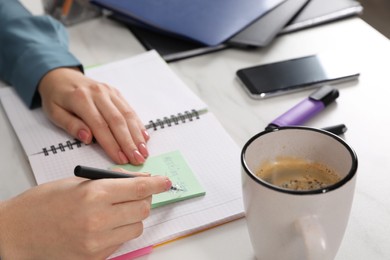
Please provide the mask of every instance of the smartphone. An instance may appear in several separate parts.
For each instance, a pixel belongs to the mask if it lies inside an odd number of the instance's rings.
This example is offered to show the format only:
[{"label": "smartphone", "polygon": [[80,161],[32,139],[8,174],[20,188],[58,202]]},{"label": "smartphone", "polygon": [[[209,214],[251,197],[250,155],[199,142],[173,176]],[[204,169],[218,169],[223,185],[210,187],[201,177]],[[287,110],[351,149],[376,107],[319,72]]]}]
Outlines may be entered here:
[{"label": "smartphone", "polygon": [[293,92],[305,89],[323,86],[322,85],[339,83],[351,80],[356,80],[360,75],[354,63],[350,60],[344,59],[340,55],[322,54],[317,54],[288,60],[240,69],[236,73],[238,79],[251,97],[257,99],[261,99]]}]

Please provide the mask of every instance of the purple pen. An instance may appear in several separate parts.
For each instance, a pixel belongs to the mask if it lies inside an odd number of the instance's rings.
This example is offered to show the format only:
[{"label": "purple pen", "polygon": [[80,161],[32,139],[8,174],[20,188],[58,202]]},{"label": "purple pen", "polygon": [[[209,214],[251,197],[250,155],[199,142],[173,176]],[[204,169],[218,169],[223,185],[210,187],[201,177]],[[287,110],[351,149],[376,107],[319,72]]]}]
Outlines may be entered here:
[{"label": "purple pen", "polygon": [[285,126],[302,125],[308,120],[316,115],[320,112],[331,103],[336,100],[339,94],[338,90],[328,86],[324,86],[319,89],[311,94],[310,96],[299,103],[277,118],[269,124],[266,128],[266,130],[274,129],[280,127]]}]

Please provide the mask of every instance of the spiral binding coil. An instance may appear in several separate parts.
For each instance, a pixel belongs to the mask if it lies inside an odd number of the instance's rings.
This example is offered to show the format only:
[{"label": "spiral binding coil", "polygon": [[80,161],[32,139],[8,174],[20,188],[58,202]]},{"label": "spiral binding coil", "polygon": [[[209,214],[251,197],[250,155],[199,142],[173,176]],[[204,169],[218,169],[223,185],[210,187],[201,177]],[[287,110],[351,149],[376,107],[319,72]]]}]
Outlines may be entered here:
[{"label": "spiral binding coil", "polygon": [[185,123],[189,121],[192,121],[196,119],[199,119],[199,115],[205,112],[207,110],[200,110],[198,111],[194,109],[190,110],[192,111],[184,111],[184,113],[179,113],[176,115],[172,115],[169,117],[164,117],[161,119],[156,119],[155,121],[151,120],[149,122],[144,128],[149,129],[153,128],[156,132],[156,130],[165,128],[166,126],[169,127],[180,124],[181,123]]},{"label": "spiral binding coil", "polygon": [[75,145],[78,148],[82,146],[83,143],[80,141],[76,139],[72,140],[73,141],[69,140],[65,142],[67,143],[59,143],[57,147],[55,145],[51,145],[50,148],[42,148],[42,154],[43,152],[45,156],[47,156],[51,153],[50,152],[53,154],[57,154],[58,151],[62,151],[63,153],[66,149],[71,150],[73,150]]},{"label": "spiral binding coil", "polygon": [[[149,124],[145,125],[145,129],[151,129],[156,130],[165,128],[166,126],[169,127],[183,123],[184,123],[198,119],[200,115],[207,112],[207,109],[199,110],[192,109],[191,111],[185,111],[176,115],[172,115],[169,117],[163,117],[162,119],[150,120]],[[80,141],[76,139],[72,140],[69,140],[64,143],[59,143],[58,146],[52,145],[48,148],[42,148],[42,152],[45,156],[49,156],[51,152],[51,154],[57,154],[59,151],[63,152],[67,150],[73,150],[74,147],[79,148],[84,144]],[[96,143],[96,139],[93,139],[92,143]]]}]

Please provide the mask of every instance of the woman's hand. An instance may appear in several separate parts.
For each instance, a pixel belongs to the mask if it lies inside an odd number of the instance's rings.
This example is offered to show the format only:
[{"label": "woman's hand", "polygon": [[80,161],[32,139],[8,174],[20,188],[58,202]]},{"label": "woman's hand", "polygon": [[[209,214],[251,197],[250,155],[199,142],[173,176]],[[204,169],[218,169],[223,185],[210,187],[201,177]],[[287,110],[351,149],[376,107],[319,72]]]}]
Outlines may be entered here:
[{"label": "woman's hand", "polygon": [[42,101],[42,105],[43,109],[51,120],[58,126],[62,128],[74,137],[87,144],[92,143],[93,136],[112,160],[119,164],[124,164],[129,162],[136,165],[143,163],[148,156],[148,151],[146,147],[146,143],[149,139],[149,135],[135,112],[117,90],[106,84],[97,82],[85,76],[76,68],[57,68],[47,73],[42,79],[38,88]]},{"label": "woman's hand", "polygon": [[87,180],[75,177],[39,185],[10,200],[0,202],[0,255],[4,259],[105,259],[121,246],[125,242],[139,236],[143,230],[142,221],[149,215],[152,195],[168,190],[172,185],[168,178],[160,176],[119,179]]}]

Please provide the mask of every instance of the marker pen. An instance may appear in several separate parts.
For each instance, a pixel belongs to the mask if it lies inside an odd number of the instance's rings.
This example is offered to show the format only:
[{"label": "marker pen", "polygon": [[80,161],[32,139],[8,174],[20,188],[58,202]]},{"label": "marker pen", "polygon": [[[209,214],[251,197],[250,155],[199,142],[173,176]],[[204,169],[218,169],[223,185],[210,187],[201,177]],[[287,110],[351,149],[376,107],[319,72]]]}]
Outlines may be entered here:
[{"label": "marker pen", "polygon": [[302,101],[293,107],[270,123],[265,129],[268,130],[284,126],[302,125],[308,120],[316,115],[320,112],[331,103],[336,100],[339,95],[338,89],[334,89],[328,86],[324,86],[314,92],[307,98]]}]

